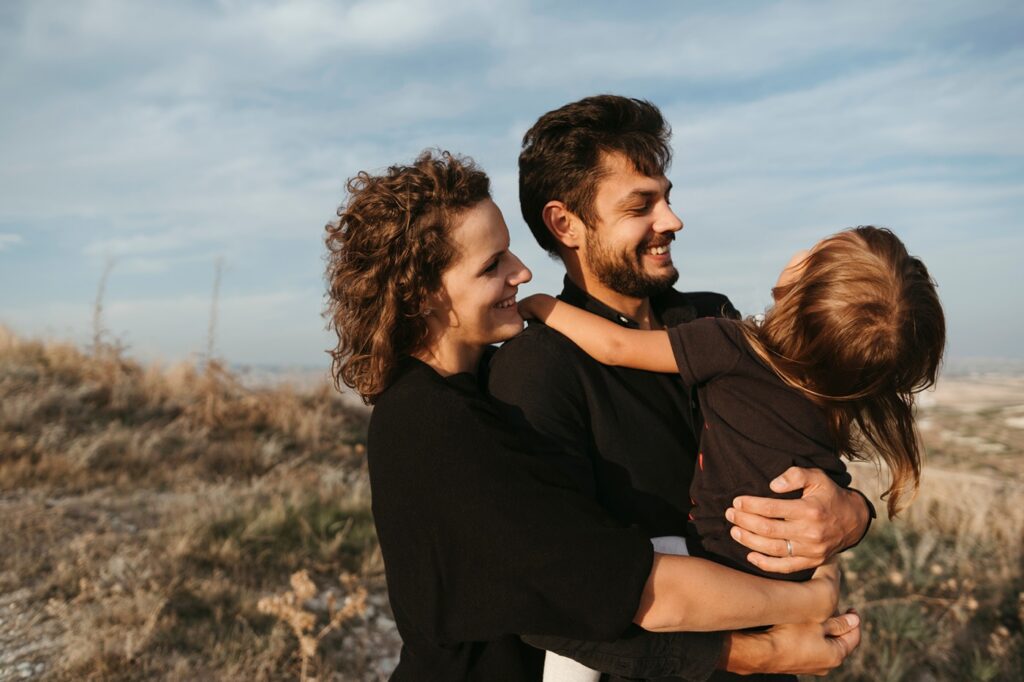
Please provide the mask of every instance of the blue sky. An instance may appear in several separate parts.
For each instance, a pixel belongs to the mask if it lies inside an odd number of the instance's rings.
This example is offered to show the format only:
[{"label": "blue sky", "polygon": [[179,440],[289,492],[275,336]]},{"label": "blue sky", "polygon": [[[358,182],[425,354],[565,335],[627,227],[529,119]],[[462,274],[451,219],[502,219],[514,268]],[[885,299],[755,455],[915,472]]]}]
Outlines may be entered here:
[{"label": "blue sky", "polygon": [[517,252],[536,273],[524,292],[559,290],[561,270],[536,247],[517,210],[516,161],[522,134],[541,113],[577,98],[605,91],[647,98],[659,105],[674,127],[673,203],[686,224],[674,248],[681,288],[722,290],[746,313],[764,309],[775,277],[791,253],[847,225],[888,225],[930,266],[947,311],[951,357],[1024,358],[1024,230],[1024,6],[1019,2],[558,2],[411,0],[254,2],[6,1],[0,7],[0,322],[25,335],[89,339],[95,290],[106,259],[115,258],[105,301],[106,326],[142,358],[181,359],[204,348],[215,261],[224,258],[217,353],[237,363],[318,365],[331,341],[322,322],[322,229],[342,200],[344,180],[361,169],[378,169],[434,145],[471,155],[490,173]]}]

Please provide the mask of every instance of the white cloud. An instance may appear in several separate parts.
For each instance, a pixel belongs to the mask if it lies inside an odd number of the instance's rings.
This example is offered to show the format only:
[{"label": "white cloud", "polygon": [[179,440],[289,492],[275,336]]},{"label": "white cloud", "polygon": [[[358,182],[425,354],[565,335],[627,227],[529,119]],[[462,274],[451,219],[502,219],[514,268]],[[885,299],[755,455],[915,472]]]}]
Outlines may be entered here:
[{"label": "white cloud", "polygon": [[0,251],[4,251],[12,246],[23,243],[23,239],[20,234],[8,233],[0,233]]},{"label": "white cloud", "polygon": [[[266,289],[267,268],[294,287],[315,286],[321,228],[342,196],[342,182],[361,168],[378,169],[436,145],[473,155],[490,172],[517,248],[535,269],[537,288],[558,289],[562,273],[535,247],[518,214],[515,163],[520,136],[540,112],[586,93],[613,90],[650,97],[662,106],[676,132],[675,200],[689,226],[678,247],[685,278],[755,302],[790,250],[847,224],[885,221],[933,254],[937,239],[984,249],[1001,234],[1016,233],[1022,206],[1020,111],[1024,109],[1024,50],[993,47],[985,33],[1022,20],[1014,3],[863,3],[775,2],[750,5],[656,3],[639,10],[595,3],[585,8],[514,1],[430,3],[422,0],[171,3],[84,0],[80,3],[22,3],[0,31],[0,84],[7,96],[0,112],[0,227],[47,230],[77,255],[113,257],[145,296],[145,276],[195,292],[197,263],[223,253],[237,270],[231,281]],[[205,333],[202,296],[188,314],[201,321],[193,334],[168,329],[144,311],[124,312],[125,329],[186,345]],[[951,288],[978,289],[944,254],[939,266]],[[316,316],[289,318],[263,334],[284,341]],[[254,309],[223,327],[252,333]],[[67,282],[68,290],[92,290],[93,282]],[[179,317],[169,302],[153,308]],[[18,244],[0,235],[0,250]],[[59,320],[63,311],[40,306]],[[273,250],[272,264],[258,254]],[[16,301],[0,298],[0,310]]]}]

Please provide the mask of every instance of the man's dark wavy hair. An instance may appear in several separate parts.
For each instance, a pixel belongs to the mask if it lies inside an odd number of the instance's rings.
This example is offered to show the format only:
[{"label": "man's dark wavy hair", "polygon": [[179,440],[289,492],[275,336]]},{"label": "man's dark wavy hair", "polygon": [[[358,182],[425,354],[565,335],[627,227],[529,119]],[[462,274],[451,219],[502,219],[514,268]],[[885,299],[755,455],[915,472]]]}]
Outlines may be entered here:
[{"label": "man's dark wavy hair", "polygon": [[590,228],[597,222],[592,206],[598,183],[605,173],[602,163],[604,155],[618,153],[628,158],[640,173],[653,177],[665,174],[671,162],[670,128],[657,107],[648,101],[614,95],[596,95],[574,102],[544,114],[525,134],[519,161],[519,186],[521,211],[539,245],[556,257],[558,244],[545,225],[542,214],[544,206],[551,200],[560,200]]}]

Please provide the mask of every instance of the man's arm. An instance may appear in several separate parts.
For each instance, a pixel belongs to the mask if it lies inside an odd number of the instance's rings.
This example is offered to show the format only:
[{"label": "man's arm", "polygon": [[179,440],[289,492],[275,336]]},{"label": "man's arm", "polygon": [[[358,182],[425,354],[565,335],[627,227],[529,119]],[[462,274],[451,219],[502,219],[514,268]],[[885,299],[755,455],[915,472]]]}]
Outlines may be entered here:
[{"label": "man's arm", "polygon": [[820,624],[781,625],[759,633],[728,633],[718,668],[743,675],[758,673],[803,674],[820,676],[839,666],[860,643],[860,617],[852,610],[843,615],[834,617]]},{"label": "man's arm", "polygon": [[817,567],[839,552],[858,543],[866,533],[874,514],[874,506],[858,491],[840,487],[821,470],[792,467],[770,483],[772,490],[780,493],[803,489],[801,499],[789,500],[748,496],[737,497],[730,509],[726,511],[726,518],[735,526],[730,533],[736,541],[753,550],[746,558],[763,571],[786,573]]},{"label": "man's arm", "polygon": [[[776,626],[766,631],[753,633],[727,633],[717,664],[718,669],[745,675],[756,673],[822,675],[839,666],[860,644],[860,618],[853,610],[843,615],[834,617],[822,623]],[[689,654],[701,645],[699,633],[654,634],[635,628],[614,642],[588,642],[548,636],[523,636],[527,643],[571,658],[590,668],[626,678],[651,678],[674,677],[693,682],[706,679],[710,672],[704,667],[694,667]],[[718,633],[702,633],[708,639],[703,645],[719,647]]]}]

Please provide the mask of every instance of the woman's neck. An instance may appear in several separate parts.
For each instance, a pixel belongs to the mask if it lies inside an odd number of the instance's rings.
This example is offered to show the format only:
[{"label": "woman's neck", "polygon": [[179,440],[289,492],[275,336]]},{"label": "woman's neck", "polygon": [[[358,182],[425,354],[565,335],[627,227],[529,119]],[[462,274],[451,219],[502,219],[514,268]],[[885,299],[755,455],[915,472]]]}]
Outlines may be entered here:
[{"label": "woman's neck", "polygon": [[439,374],[446,377],[462,373],[476,373],[480,361],[484,350],[483,346],[466,345],[443,340],[429,346],[421,351],[412,355],[419,360],[430,366]]}]

